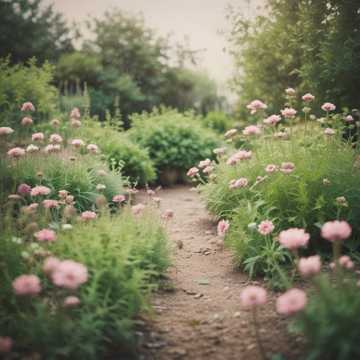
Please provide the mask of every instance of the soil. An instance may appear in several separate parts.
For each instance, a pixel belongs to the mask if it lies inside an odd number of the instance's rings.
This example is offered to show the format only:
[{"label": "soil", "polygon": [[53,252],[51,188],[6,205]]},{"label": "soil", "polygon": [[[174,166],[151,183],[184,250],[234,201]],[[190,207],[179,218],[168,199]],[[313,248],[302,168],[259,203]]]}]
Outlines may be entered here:
[{"label": "soil", "polygon": [[[168,272],[171,286],[165,291],[161,291],[155,294],[152,301],[154,314],[146,320],[138,334],[140,339],[139,358],[146,360],[168,360],[175,359],[198,360],[249,360],[262,359],[256,344],[251,312],[240,307],[239,296],[241,289],[250,284],[265,285],[258,281],[250,281],[246,274],[240,272],[233,264],[231,251],[219,247],[215,221],[210,216],[200,198],[198,193],[185,186],[162,190],[156,195],[161,197],[161,210],[172,209],[175,217],[167,224],[173,255],[173,265]],[[268,360],[277,354],[282,354],[276,359],[301,359],[302,338],[290,337],[286,329],[289,321],[278,316],[274,309],[275,294],[270,292],[269,303],[259,311],[260,334]]]}]

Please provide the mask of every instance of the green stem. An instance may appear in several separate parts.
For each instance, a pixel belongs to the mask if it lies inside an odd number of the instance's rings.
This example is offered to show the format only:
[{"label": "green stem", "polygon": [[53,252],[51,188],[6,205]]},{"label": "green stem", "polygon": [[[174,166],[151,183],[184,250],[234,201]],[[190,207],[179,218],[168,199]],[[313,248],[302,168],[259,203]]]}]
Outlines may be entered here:
[{"label": "green stem", "polygon": [[255,305],[252,310],[253,321],[255,332],[255,336],[258,347],[262,360],[266,360],[267,358],[264,348],[262,344],[260,335],[259,331],[259,327],[257,319],[257,308]]}]

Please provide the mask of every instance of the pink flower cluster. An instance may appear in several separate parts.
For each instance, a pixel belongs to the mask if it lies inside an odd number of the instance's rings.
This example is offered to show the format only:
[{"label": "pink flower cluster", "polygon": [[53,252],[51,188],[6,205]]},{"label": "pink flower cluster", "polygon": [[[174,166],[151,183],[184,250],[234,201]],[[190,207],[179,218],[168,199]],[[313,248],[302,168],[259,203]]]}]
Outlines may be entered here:
[{"label": "pink flower cluster", "polygon": [[239,161],[251,159],[252,155],[252,152],[250,151],[242,150],[237,151],[237,152],[230,156],[226,163],[228,164],[226,165],[236,165]]},{"label": "pink flower cluster", "polygon": [[42,289],[41,288],[40,279],[35,275],[27,275],[25,274],[18,277],[13,281],[12,286],[14,291],[16,295],[21,296],[34,296],[40,293]]},{"label": "pink flower cluster", "polygon": [[258,232],[263,235],[265,236],[268,235],[273,232],[274,228],[275,228],[273,222],[269,220],[263,220],[258,226]]},{"label": "pink flower cluster", "polygon": [[56,234],[53,230],[49,229],[42,229],[34,234],[35,237],[38,241],[43,242],[54,242],[56,239]]},{"label": "pink flower cluster", "polygon": [[33,111],[31,112],[35,111],[35,109],[34,105],[30,102],[27,102],[23,103],[21,107],[21,111],[25,112],[26,111]]},{"label": "pink flower cluster", "polygon": [[10,149],[7,153],[7,154],[10,158],[14,158],[17,159],[25,155],[25,153],[26,153],[24,149],[19,147],[17,147]]},{"label": "pink flower cluster", "polygon": [[35,187],[31,189],[30,195],[34,197],[37,196],[45,196],[50,194],[51,193],[51,189],[45,186],[41,185],[37,186],[35,186]]},{"label": "pink flower cluster", "polygon": [[279,237],[279,241],[282,246],[289,249],[290,250],[295,250],[301,247],[306,247],[308,244],[310,238],[310,234],[306,233],[304,229],[296,228],[291,228],[287,230],[285,230],[280,232]]},{"label": "pink flower cluster", "polygon": [[5,135],[9,135],[13,133],[15,131],[12,128],[8,127],[0,127],[0,136]]},{"label": "pink flower cluster", "polygon": [[85,211],[81,213],[80,218],[84,221],[90,221],[96,219],[97,215],[95,212],[91,211]]},{"label": "pink flower cluster", "polygon": [[321,261],[320,256],[316,255],[305,258],[301,258],[298,263],[298,269],[300,273],[303,277],[307,277],[318,274],[320,272],[321,268]]},{"label": "pink flower cluster", "polygon": [[235,180],[235,179],[230,181],[229,184],[229,189],[234,189],[246,187],[248,184],[248,179],[247,179],[243,177],[240,178]]},{"label": "pink flower cluster", "polygon": [[266,303],[267,299],[267,293],[265,289],[259,286],[257,286],[251,285],[244,288],[240,295],[240,302],[243,308],[252,308],[263,305]]},{"label": "pink flower cluster", "polygon": [[225,236],[225,235],[228,230],[230,226],[230,225],[229,221],[225,220],[220,220],[218,223],[217,228],[217,232],[218,236],[222,237]]},{"label": "pink flower cluster", "polygon": [[274,115],[276,114],[272,115],[263,120],[263,123],[267,125],[275,126],[277,124],[281,121],[281,116],[279,115]]},{"label": "pink flower cluster", "polygon": [[249,111],[250,109],[251,114],[255,114],[256,112],[260,110],[264,110],[267,109],[267,105],[260,100],[257,99],[252,101],[246,106]]},{"label": "pink flower cluster", "polygon": [[325,102],[327,103],[324,103],[321,107],[322,110],[326,112],[334,111],[336,108],[337,107],[333,104],[329,102]]},{"label": "pink flower cluster", "polygon": [[280,314],[289,316],[294,314],[304,309],[307,303],[307,297],[305,292],[296,288],[294,288],[289,290],[277,298],[276,305],[277,312]]},{"label": "pink flower cluster", "polygon": [[296,110],[292,108],[287,107],[282,110],[281,111],[282,116],[284,116],[286,118],[291,119],[295,117],[297,113],[297,111]]},{"label": "pink flower cluster", "polygon": [[261,130],[258,126],[254,125],[249,125],[248,127],[247,125],[243,131],[243,134],[247,136],[253,135],[257,135],[261,134]]},{"label": "pink flower cluster", "polygon": [[322,226],[321,231],[321,236],[325,239],[331,242],[340,241],[345,240],[351,236],[352,230],[349,224],[345,221],[340,221],[337,220],[333,221],[327,222]]},{"label": "pink flower cluster", "polygon": [[197,167],[193,167],[189,169],[187,173],[187,176],[192,177],[196,176],[199,172],[199,169]]}]

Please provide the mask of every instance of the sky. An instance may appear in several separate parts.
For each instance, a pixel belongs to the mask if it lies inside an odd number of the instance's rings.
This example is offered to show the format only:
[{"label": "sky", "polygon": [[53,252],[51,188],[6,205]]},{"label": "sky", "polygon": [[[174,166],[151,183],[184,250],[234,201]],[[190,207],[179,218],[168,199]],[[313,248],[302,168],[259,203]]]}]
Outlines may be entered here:
[{"label": "sky", "polygon": [[189,43],[192,49],[203,49],[201,57],[201,67],[205,69],[212,78],[223,86],[230,77],[233,71],[232,58],[223,50],[226,45],[226,40],[224,36],[219,34],[219,31],[229,29],[229,24],[226,19],[226,9],[229,4],[253,13],[259,0],[250,0],[250,8],[248,8],[248,0],[46,0],[47,3],[53,3],[56,9],[64,14],[69,21],[79,21],[84,20],[89,16],[100,16],[105,11],[117,7],[132,13],[142,13],[145,19],[146,24],[157,30],[160,35],[173,34],[174,40],[182,40],[186,35],[189,39]]}]

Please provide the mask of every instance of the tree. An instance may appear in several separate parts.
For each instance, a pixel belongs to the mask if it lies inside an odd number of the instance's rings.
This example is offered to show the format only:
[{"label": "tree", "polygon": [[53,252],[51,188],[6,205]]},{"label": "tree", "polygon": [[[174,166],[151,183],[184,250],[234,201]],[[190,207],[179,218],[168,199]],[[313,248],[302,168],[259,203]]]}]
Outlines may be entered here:
[{"label": "tree", "polygon": [[10,55],[11,63],[25,62],[34,56],[42,64],[46,59],[54,63],[60,56],[60,55],[73,49],[70,31],[60,13],[55,12],[52,5],[44,7],[41,0],[35,0],[31,1],[25,0],[0,0],[0,57],[6,57]]}]

